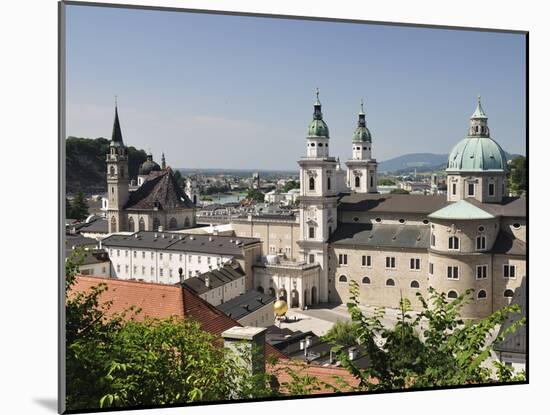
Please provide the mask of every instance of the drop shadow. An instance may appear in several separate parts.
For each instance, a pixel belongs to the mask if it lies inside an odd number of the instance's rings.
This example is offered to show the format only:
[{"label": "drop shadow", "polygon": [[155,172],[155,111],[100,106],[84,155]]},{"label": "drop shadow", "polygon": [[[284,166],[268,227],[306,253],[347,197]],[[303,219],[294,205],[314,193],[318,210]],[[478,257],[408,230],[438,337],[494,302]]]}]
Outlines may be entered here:
[{"label": "drop shadow", "polygon": [[57,413],[57,399],[53,398],[35,398],[34,401],[35,402],[41,406],[55,413]]}]

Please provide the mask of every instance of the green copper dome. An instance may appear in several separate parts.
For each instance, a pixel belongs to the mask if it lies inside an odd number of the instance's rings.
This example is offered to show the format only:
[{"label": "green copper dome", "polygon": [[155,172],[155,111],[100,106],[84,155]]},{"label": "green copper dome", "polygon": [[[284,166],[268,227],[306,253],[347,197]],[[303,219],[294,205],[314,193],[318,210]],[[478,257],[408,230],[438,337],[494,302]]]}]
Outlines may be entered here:
[{"label": "green copper dome", "polygon": [[460,141],[452,150],[449,156],[447,170],[448,172],[465,171],[507,171],[507,162],[505,153],[496,141],[488,137],[471,137],[469,136]]},{"label": "green copper dome", "polygon": [[353,143],[372,142],[371,134],[369,130],[366,126],[365,114],[363,110],[363,102],[361,99],[361,110],[358,115],[358,124],[356,129],[353,135],[352,140]]},{"label": "green copper dome", "polygon": [[316,94],[317,98],[314,104],[314,108],[313,119],[308,128],[308,137],[324,137],[329,138],[329,130],[327,125],[324,121],[321,109],[321,103],[319,100],[319,92],[317,88]]},{"label": "green copper dome", "polygon": [[470,127],[468,136],[456,144],[449,155],[447,172],[494,171],[507,172],[507,160],[504,152],[497,142],[490,138],[486,115],[481,105],[479,95],[476,109],[470,119]]},{"label": "green copper dome", "polygon": [[310,124],[308,128],[308,136],[329,137],[329,130],[327,124],[321,119],[314,119]]}]

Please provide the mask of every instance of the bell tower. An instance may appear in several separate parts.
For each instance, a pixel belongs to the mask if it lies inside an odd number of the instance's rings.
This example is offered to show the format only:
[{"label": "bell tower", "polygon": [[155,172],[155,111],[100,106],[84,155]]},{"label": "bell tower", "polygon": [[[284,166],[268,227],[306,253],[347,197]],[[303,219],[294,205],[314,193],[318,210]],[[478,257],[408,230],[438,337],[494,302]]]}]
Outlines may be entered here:
[{"label": "bell tower", "polygon": [[372,158],[372,137],[370,132],[366,125],[366,115],[363,108],[363,100],[361,100],[361,108],[358,117],[357,127],[352,137],[352,158],[346,162],[347,169],[347,184],[351,191],[357,193],[377,193],[377,163],[376,159]]},{"label": "bell tower", "polygon": [[109,233],[122,231],[126,230],[126,225],[127,219],[123,209],[124,206],[128,200],[129,192],[129,180],[127,150],[123,142],[118,113],[117,105],[115,101],[115,114],[112,137],[109,147],[109,151],[106,157],[107,173],[108,211],[107,213]]},{"label": "bell tower", "polygon": [[337,160],[329,155],[329,129],[323,118],[318,89],[316,93],[317,98],[314,104],[313,119],[309,125],[306,140],[306,156],[301,158],[298,162],[300,169],[300,194],[299,198],[300,220],[300,238],[298,242],[303,259],[308,263],[317,263],[320,267],[319,281],[315,282],[311,287],[306,287],[304,293],[299,293],[307,299],[309,294],[314,291],[319,293],[319,302],[328,302],[328,243],[331,233],[335,231],[337,224],[337,197],[338,193],[337,178]]}]

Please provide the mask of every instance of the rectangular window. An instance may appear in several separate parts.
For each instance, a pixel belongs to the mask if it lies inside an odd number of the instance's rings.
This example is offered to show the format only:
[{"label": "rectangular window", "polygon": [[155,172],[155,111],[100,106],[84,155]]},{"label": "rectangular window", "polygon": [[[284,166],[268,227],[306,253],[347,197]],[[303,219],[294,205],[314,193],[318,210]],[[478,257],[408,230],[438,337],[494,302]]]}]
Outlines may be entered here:
[{"label": "rectangular window", "polygon": [[201,256],[199,256],[201,255],[197,256],[197,261],[200,265],[201,261]]},{"label": "rectangular window", "polygon": [[362,258],[362,266],[367,267],[371,267],[371,256],[369,255],[363,255]]},{"label": "rectangular window", "polygon": [[125,257],[128,257],[128,252],[130,251],[126,250],[124,251],[125,253]]},{"label": "rectangular window", "polygon": [[211,262],[211,257],[207,257],[207,264],[210,264]]},{"label": "rectangular window", "polygon": [[347,265],[347,254],[339,254],[339,265]]},{"label": "rectangular window", "polygon": [[145,266],[142,266],[141,270],[142,276],[145,276]]},{"label": "rectangular window", "polygon": [[151,267],[150,270],[150,275],[153,276],[154,276],[154,267]]},{"label": "rectangular window", "polygon": [[120,251],[121,250],[117,249],[117,257],[120,257]]},{"label": "rectangular window", "polygon": [[309,238],[315,238],[315,228],[313,227],[309,227]]},{"label": "rectangular window", "polygon": [[435,247],[436,241],[435,234],[432,233],[431,238],[431,246],[434,247]]},{"label": "rectangular window", "polygon": [[117,264],[116,269],[118,274],[119,272],[120,274],[120,264]]},{"label": "rectangular window", "polygon": [[172,270],[170,267],[169,272],[169,276],[172,277]]},{"label": "rectangular window", "polygon": [[478,236],[476,239],[476,249],[479,250],[485,250],[486,248],[486,240],[485,236]]},{"label": "rectangular window", "polygon": [[456,195],[456,183],[453,183],[452,186],[452,195]]},{"label": "rectangular window", "polygon": [[447,278],[450,279],[459,279],[459,267],[457,266],[448,266]]},{"label": "rectangular window", "polygon": [[133,267],[133,274],[135,275],[137,272],[137,267],[135,264]]},{"label": "rectangular window", "polygon": [[193,258],[192,254],[191,256],[190,254],[188,258],[190,263],[192,262]]},{"label": "rectangular window", "polygon": [[494,183],[489,183],[488,192],[489,196],[494,196],[495,192],[495,187]]},{"label": "rectangular window", "polygon": [[410,261],[410,269],[413,270],[420,270],[420,259],[418,258],[411,258]]},{"label": "rectangular window", "polygon": [[137,251],[133,251],[133,257],[136,258],[137,256]]},{"label": "rectangular window", "polygon": [[142,251],[142,258],[145,259],[145,253],[146,255],[145,251]]},{"label": "rectangular window", "polygon": [[504,267],[504,277],[507,278],[515,278],[516,274],[516,267],[515,265],[511,265],[505,264]]},{"label": "rectangular window", "polygon": [[394,257],[386,257],[386,268],[393,269],[397,268],[396,267],[396,258]]},{"label": "rectangular window", "polygon": [[179,254],[179,261],[182,262],[183,256],[182,254]]},{"label": "rectangular window", "polygon": [[172,258],[172,254],[169,254],[169,259],[171,262]]},{"label": "rectangular window", "polygon": [[309,254],[309,263],[314,263],[315,261],[315,255],[313,254]]},{"label": "rectangular window", "polygon": [[160,268],[159,271],[160,276],[162,277],[163,275],[163,268]]},{"label": "rectangular window", "polygon": [[488,267],[487,265],[479,265],[477,266],[476,267],[476,278],[479,279],[487,279]]},{"label": "rectangular window", "polygon": [[434,274],[434,265],[433,263],[429,263],[429,274],[432,275]]},{"label": "rectangular window", "polygon": [[129,270],[129,265],[125,265],[125,273],[128,274]]},{"label": "rectangular window", "polygon": [[459,248],[459,238],[455,236],[449,238],[448,249],[451,250],[458,250]]},{"label": "rectangular window", "polygon": [[159,253],[159,260],[162,260],[163,258],[163,253]]},{"label": "rectangular window", "polygon": [[468,183],[468,191],[467,195],[470,196],[475,196],[475,184],[473,183]]},{"label": "rectangular window", "polygon": [[151,252],[151,259],[154,259],[154,252]]}]

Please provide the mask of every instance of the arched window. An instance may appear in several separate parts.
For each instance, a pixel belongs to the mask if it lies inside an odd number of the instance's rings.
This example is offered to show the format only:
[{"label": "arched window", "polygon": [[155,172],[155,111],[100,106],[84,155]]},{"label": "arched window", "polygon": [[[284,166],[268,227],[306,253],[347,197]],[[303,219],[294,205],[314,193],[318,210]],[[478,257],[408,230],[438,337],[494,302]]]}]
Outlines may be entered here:
[{"label": "arched window", "polygon": [[154,231],[158,231],[160,226],[161,226],[160,219],[156,217],[153,220],[153,229]]},{"label": "arched window", "polygon": [[477,236],[476,239],[476,250],[485,250],[486,248],[486,237],[484,236]]},{"label": "arched window", "polygon": [[139,220],[139,231],[144,231],[145,229],[145,223],[143,218],[142,216]]},{"label": "arched window", "polygon": [[390,278],[391,279],[387,279],[386,282],[386,286],[395,286],[395,282],[394,280]]},{"label": "arched window", "polygon": [[113,176],[115,175],[115,168],[114,166],[110,166],[110,175]]},{"label": "arched window", "polygon": [[111,219],[111,232],[116,232],[117,230],[117,222],[115,217],[113,216]]},{"label": "arched window", "polygon": [[169,222],[169,229],[177,229],[177,222],[176,218],[172,217]]},{"label": "arched window", "polygon": [[312,177],[310,177],[309,182],[309,190],[315,190],[315,179]]},{"label": "arched window", "polygon": [[327,189],[330,190],[331,188],[331,179],[329,176],[327,179]]},{"label": "arched window", "polygon": [[361,177],[357,176],[355,178],[355,187],[360,187],[360,178]]},{"label": "arched window", "polygon": [[346,276],[345,275],[341,275],[339,278],[339,282],[344,283],[346,283],[348,281]]},{"label": "arched window", "polygon": [[459,238],[455,236],[451,236],[453,237],[449,237],[448,245],[448,249],[451,250],[458,250],[459,248]]},{"label": "arched window", "polygon": [[370,178],[370,187],[374,187],[374,178],[372,175]]},{"label": "arched window", "polygon": [[513,290],[509,289],[506,289],[504,292],[504,297],[507,298],[512,298],[514,297],[514,293]]},{"label": "arched window", "polygon": [[256,290],[261,293],[263,294],[264,292],[264,290],[262,286],[258,286]]},{"label": "arched window", "polygon": [[362,278],[362,284],[366,284],[366,285],[371,283],[371,281],[369,277],[366,276]]},{"label": "arched window", "polygon": [[131,216],[128,221],[128,231],[130,232],[134,232],[135,230],[135,225],[134,220]]},{"label": "arched window", "polygon": [[485,290],[480,290],[477,295],[478,300],[479,299],[483,299],[487,298],[487,294]]},{"label": "arched window", "polygon": [[190,227],[190,221],[188,217],[186,217],[184,221],[184,227],[186,228]]},{"label": "arched window", "polygon": [[412,282],[411,280],[410,287],[413,288],[419,288],[419,282],[415,280],[413,280]]},{"label": "arched window", "polygon": [[453,290],[452,290],[448,292],[447,297],[450,299],[456,299],[458,296],[457,292]]}]

